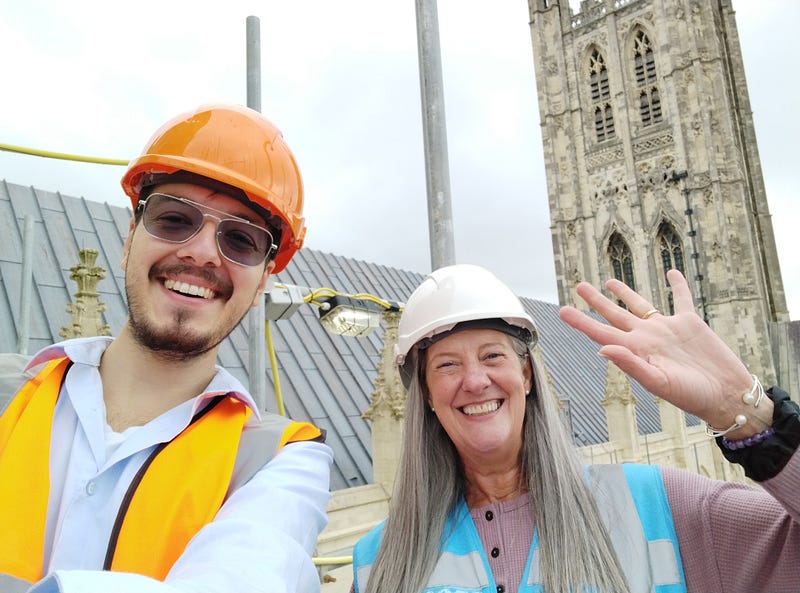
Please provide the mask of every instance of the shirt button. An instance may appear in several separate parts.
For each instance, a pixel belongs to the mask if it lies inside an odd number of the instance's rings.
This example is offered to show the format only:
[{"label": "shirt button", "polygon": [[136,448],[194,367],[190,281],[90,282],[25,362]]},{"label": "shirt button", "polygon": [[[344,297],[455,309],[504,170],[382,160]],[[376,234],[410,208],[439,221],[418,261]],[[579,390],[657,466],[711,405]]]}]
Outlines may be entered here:
[{"label": "shirt button", "polygon": [[491,510],[487,510],[489,511],[486,511],[485,516],[486,520],[489,521],[493,520],[493,513]]},{"label": "shirt button", "polygon": [[505,588],[502,584],[497,586],[497,593],[503,593],[505,592]]},{"label": "shirt button", "polygon": [[96,483],[93,481],[89,481],[91,482],[88,482],[85,489],[86,493],[88,496],[92,496],[95,492],[96,488]]},{"label": "shirt button", "polygon": [[500,550],[496,547],[494,547],[491,551],[491,555],[493,558],[497,558],[499,556],[500,552]]}]

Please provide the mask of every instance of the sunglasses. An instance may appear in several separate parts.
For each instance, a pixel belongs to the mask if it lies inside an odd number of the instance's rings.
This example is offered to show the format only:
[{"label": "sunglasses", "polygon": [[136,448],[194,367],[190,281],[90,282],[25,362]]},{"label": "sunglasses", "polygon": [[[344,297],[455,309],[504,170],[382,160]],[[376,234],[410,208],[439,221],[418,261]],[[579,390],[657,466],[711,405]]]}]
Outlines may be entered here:
[{"label": "sunglasses", "polygon": [[137,209],[141,215],[143,225],[148,234],[156,238],[172,243],[184,243],[197,235],[202,228],[207,217],[217,220],[216,241],[220,254],[233,263],[246,266],[256,266],[275,256],[277,249],[272,234],[266,229],[241,218],[233,217],[229,214],[197,203],[187,199],[160,193],[153,193],[145,200],[139,202]]}]

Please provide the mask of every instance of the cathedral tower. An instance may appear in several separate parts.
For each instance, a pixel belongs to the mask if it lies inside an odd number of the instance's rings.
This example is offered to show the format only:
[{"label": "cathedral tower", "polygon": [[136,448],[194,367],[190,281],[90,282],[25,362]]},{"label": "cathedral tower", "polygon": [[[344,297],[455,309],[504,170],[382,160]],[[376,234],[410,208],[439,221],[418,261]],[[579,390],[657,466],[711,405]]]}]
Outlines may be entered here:
[{"label": "cathedral tower", "polygon": [[617,277],[644,295],[664,312],[672,311],[672,297],[664,274],[674,266],[687,275],[699,313],[766,383],[776,380],[769,335],[774,323],[789,319],[760,163],[738,36],[731,0],[583,0],[576,15],[565,0],[529,0],[531,28],[559,300],[563,304],[575,304],[574,285],[584,279],[598,286],[608,277]]}]

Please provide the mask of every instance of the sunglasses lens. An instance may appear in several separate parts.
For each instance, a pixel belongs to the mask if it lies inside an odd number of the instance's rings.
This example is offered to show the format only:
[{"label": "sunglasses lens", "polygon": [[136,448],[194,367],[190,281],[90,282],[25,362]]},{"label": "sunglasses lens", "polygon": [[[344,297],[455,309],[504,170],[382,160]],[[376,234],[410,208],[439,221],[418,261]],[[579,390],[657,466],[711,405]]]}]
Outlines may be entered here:
[{"label": "sunglasses lens", "polygon": [[[146,200],[142,219],[144,227],[150,235],[169,242],[181,243],[190,239],[202,228],[206,214],[187,200],[183,200],[164,194],[154,193]],[[222,218],[207,214],[218,221],[217,232],[217,243],[221,254],[231,261],[248,266],[256,266],[264,261],[272,247],[273,236],[265,229],[241,220]]]},{"label": "sunglasses lens", "polygon": [[217,231],[218,243],[221,253],[230,260],[249,266],[254,266],[263,262],[272,244],[272,237],[266,230],[254,225],[231,219],[225,219],[219,222]]},{"label": "sunglasses lens", "polygon": [[192,205],[162,194],[153,194],[147,200],[143,215],[143,224],[148,233],[158,238],[171,242],[179,243],[188,240],[202,227],[204,217],[202,212]]}]

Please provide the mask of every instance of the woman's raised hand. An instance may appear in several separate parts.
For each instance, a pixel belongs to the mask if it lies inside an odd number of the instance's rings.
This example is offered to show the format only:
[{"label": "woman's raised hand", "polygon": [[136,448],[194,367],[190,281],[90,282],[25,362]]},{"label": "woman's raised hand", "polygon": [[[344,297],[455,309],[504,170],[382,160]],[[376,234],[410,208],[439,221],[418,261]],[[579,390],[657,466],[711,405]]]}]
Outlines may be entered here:
[{"label": "woman's raised hand", "polygon": [[560,310],[560,319],[601,345],[599,354],[612,362],[652,393],[717,427],[727,427],[741,410],[742,402],[741,395],[752,387],[753,379],[742,362],[696,313],[687,281],[678,270],[670,270],[666,275],[673,292],[675,315],[665,315],[659,312],[645,299],[618,279],[609,280],[605,287],[626,305],[627,310],[608,298],[588,283],[582,282],[576,286],[576,293],[606,320],[606,325],[569,305]]}]

